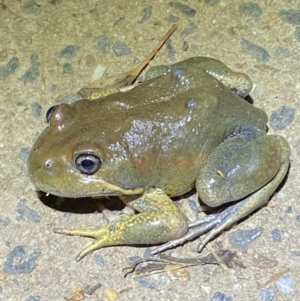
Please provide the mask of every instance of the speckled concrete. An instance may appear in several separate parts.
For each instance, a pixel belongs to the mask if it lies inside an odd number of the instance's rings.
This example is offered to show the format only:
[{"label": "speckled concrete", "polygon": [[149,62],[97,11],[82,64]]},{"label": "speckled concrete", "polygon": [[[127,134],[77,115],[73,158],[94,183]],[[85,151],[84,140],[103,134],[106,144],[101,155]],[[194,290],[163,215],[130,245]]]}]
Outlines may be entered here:
[{"label": "speckled concrete", "polygon": [[[249,2],[222,0],[190,0],[178,2],[160,1],[105,1],[29,0],[11,1],[5,0],[0,9],[0,113],[1,119],[0,146],[1,168],[0,182],[2,190],[0,220],[1,237],[0,252],[0,299],[30,301],[63,300],[70,298],[82,287],[85,297],[93,285],[103,285],[87,299],[96,300],[134,300],[299,300],[300,268],[300,230],[299,179],[298,175],[300,151],[299,125],[300,91],[299,77],[300,63],[300,5],[298,0]],[[94,69],[100,63],[108,66],[107,75],[131,69],[147,55],[174,22],[179,28],[156,56],[151,65],[175,62],[193,56],[210,56],[221,60],[234,69],[247,73],[256,85],[251,94],[256,106],[265,110],[270,117],[270,133],[277,133],[284,136],[290,144],[292,152],[290,169],[287,179],[266,206],[218,237],[212,244],[215,250],[233,250],[245,267],[235,266],[229,272],[219,266],[211,265],[190,267],[180,273],[170,272],[145,278],[123,277],[122,268],[128,265],[133,256],[142,256],[145,248],[131,247],[115,247],[98,250],[78,263],[73,258],[90,239],[63,236],[53,233],[54,227],[98,227],[106,223],[100,212],[77,210],[81,206],[74,200],[74,215],[51,203],[51,199],[41,201],[30,187],[26,164],[27,155],[35,139],[45,126],[45,113],[50,106],[58,102],[76,100],[78,89],[91,80]],[[192,243],[170,253],[176,255],[194,256]]]}]

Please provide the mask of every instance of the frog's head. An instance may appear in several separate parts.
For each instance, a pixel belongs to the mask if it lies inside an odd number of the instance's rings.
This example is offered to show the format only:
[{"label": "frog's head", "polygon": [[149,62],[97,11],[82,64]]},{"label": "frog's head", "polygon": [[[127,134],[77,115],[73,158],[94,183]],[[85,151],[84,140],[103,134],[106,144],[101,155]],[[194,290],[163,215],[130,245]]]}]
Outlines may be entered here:
[{"label": "frog's head", "polygon": [[[35,186],[36,190],[64,197],[78,197],[123,195],[140,194],[144,191],[138,183],[133,184],[126,184],[134,182],[133,179],[139,178],[134,173],[134,168],[131,168],[123,146],[117,143],[112,143],[113,140],[117,141],[120,134],[117,127],[113,125],[110,116],[101,122],[98,117],[99,114],[93,110],[92,102],[87,106],[76,106],[65,104],[53,107],[49,109],[46,116],[49,126],[44,130],[35,143],[31,151],[28,161],[28,167],[30,179]],[[110,141],[107,140],[109,136]]]}]

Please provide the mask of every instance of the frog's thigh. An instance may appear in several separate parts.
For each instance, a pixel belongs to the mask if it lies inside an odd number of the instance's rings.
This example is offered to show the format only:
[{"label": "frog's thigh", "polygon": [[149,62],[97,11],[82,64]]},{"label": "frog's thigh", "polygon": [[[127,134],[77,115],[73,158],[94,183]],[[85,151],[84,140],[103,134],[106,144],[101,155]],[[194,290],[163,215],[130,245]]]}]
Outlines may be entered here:
[{"label": "frog's thigh", "polygon": [[178,63],[179,68],[181,63],[188,64],[194,68],[200,68],[204,70],[209,74],[221,82],[226,86],[235,92],[242,97],[247,96],[252,89],[253,84],[249,76],[243,73],[235,72],[223,63],[218,60],[212,58],[206,57],[194,57],[182,62]]},{"label": "frog's thigh", "polygon": [[258,190],[272,180],[276,175],[284,162],[288,162],[290,152],[289,147],[285,139],[280,136],[263,136],[257,139],[254,139],[249,142],[241,136],[237,136],[226,139],[220,146],[219,145],[200,169],[196,186],[200,197],[208,206],[216,207],[228,202],[239,200]]},{"label": "frog's thigh", "polygon": [[168,196],[158,189],[149,191],[139,198],[135,200],[125,201],[127,205],[139,212],[138,214],[132,215],[123,214],[117,219],[98,230],[83,230],[79,229],[73,230],[62,230],[56,231],[63,234],[92,237],[96,239],[95,241],[83,249],[77,257],[78,261],[87,254],[92,251],[106,246],[119,245],[146,244],[153,244],[165,242],[179,237],[186,233],[188,228],[186,219],[180,210]]}]

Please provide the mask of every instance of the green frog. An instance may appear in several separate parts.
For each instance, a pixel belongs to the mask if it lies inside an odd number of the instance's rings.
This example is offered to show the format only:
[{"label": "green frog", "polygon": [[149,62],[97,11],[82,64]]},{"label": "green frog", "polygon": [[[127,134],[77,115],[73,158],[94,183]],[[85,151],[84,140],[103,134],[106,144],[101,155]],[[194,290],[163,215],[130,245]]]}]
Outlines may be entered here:
[{"label": "green frog", "polygon": [[[150,68],[145,81],[124,92],[120,91],[95,100],[83,99],[71,104],[61,104],[50,109],[47,114],[48,127],[43,131],[32,148],[28,162],[29,176],[36,189],[53,195],[70,198],[119,196],[126,205],[134,210],[135,214],[123,213],[100,229],[56,230],[60,233],[91,237],[96,239],[79,253],[78,260],[90,252],[103,247],[117,245],[159,244],[166,243],[165,247],[176,245],[204,233],[199,251],[216,235],[266,203],[285,176],[289,167],[290,149],[286,140],[278,135],[266,135],[267,114],[243,99],[253,87],[248,75],[234,72],[221,62],[211,58],[196,57],[171,65]],[[216,207],[229,203],[224,211],[210,215],[194,224],[189,224],[185,216],[171,198],[182,195],[195,187],[202,202],[211,207]]]}]

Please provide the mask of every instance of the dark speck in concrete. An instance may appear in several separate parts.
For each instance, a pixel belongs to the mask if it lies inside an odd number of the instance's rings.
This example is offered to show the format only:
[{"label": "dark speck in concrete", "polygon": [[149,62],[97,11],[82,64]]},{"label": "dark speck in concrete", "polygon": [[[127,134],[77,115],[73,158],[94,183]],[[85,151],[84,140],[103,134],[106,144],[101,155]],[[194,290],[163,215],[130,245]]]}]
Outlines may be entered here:
[{"label": "dark speck in concrete", "polygon": [[291,251],[291,254],[295,256],[300,257],[300,251]]},{"label": "dark speck in concrete", "polygon": [[248,3],[244,3],[240,4],[239,9],[240,12],[245,14],[253,18],[259,18],[262,14],[262,10],[258,3],[250,2],[246,2]]},{"label": "dark speck in concrete", "polygon": [[277,110],[272,113],[270,119],[270,125],[272,129],[277,130],[282,130],[293,121],[295,114],[295,109],[290,107],[284,106],[282,106]]},{"label": "dark speck in concrete", "polygon": [[101,267],[105,266],[105,262],[104,258],[100,255],[99,254],[95,254],[94,257],[95,262],[100,266],[103,266]]},{"label": "dark speck in concrete", "polygon": [[272,288],[266,288],[261,290],[261,296],[263,301],[270,301],[274,300],[275,294],[275,290]]},{"label": "dark speck in concrete", "polygon": [[24,301],[41,301],[41,300],[40,296],[30,296],[29,298]]},{"label": "dark speck in concrete", "polygon": [[58,54],[59,57],[70,58],[76,56],[77,53],[80,49],[80,47],[76,45],[70,45],[66,46],[63,50],[61,50]]},{"label": "dark speck in concrete", "polygon": [[0,218],[0,225],[1,227],[5,227],[9,225],[10,225],[11,221],[7,216],[5,219]]},{"label": "dark speck in concrete", "polygon": [[19,221],[24,220],[28,220],[32,221],[36,223],[39,223],[41,219],[40,215],[34,210],[30,208],[26,205],[26,199],[20,199],[20,200],[17,206],[16,213],[17,213],[16,220]]},{"label": "dark speck in concrete", "polygon": [[148,6],[144,8],[143,8],[141,12],[142,13],[142,17],[140,21],[139,22],[139,23],[143,23],[144,22],[150,18],[152,14],[152,8],[153,10],[152,6]]},{"label": "dark speck in concrete", "polygon": [[272,232],[272,237],[274,242],[281,242],[282,238],[281,235],[281,231],[278,229],[273,229]]},{"label": "dark speck in concrete", "polygon": [[35,0],[31,0],[27,2],[23,5],[22,9],[23,11],[23,12],[28,14],[35,15],[39,15],[41,12],[41,5],[37,4]]},{"label": "dark speck in concrete", "polygon": [[284,47],[278,47],[275,53],[276,58],[279,59],[283,59],[288,58],[290,57],[290,53],[288,48]]},{"label": "dark speck in concrete", "polygon": [[89,11],[91,14],[95,19],[99,19],[100,17],[99,11],[95,8],[94,8]]},{"label": "dark speck in concrete", "polygon": [[172,45],[172,41],[169,37],[169,40],[168,38],[165,44],[167,49],[169,59],[170,58],[174,58],[175,54],[174,49]]},{"label": "dark speck in concrete", "polygon": [[297,221],[300,222],[300,215],[297,215],[296,218]]},{"label": "dark speck in concrete", "polygon": [[193,22],[181,32],[181,36],[184,38],[189,35],[193,33],[197,30],[198,27],[196,26],[194,22]]},{"label": "dark speck in concrete", "polygon": [[56,5],[62,3],[62,0],[48,0],[48,4],[49,3],[53,5]]},{"label": "dark speck in concrete", "polygon": [[229,234],[229,241],[233,247],[245,251],[247,251],[248,248],[250,243],[252,242],[260,236],[262,232],[261,228],[254,228],[256,229],[246,230],[241,230],[233,231],[235,232]]},{"label": "dark speck in concrete", "polygon": [[4,272],[7,274],[22,274],[31,273],[35,268],[37,259],[41,256],[41,252],[40,250],[36,250],[31,253],[27,253],[25,250],[24,246],[19,245],[21,246],[16,246],[9,254],[5,262],[4,267]]},{"label": "dark speck in concrete", "polygon": [[297,26],[295,29],[294,35],[296,40],[299,42],[300,42],[300,26]]},{"label": "dark speck in concrete", "polygon": [[39,68],[40,64],[38,60],[38,55],[36,54],[32,54],[30,58],[31,63],[31,67],[21,76],[20,80],[25,84],[30,83],[28,82],[33,82],[39,77],[40,73],[40,72]]},{"label": "dark speck in concrete", "polygon": [[72,65],[69,63],[64,63],[63,66],[63,73],[66,74],[72,74],[74,71]]},{"label": "dark speck in concrete", "polygon": [[172,15],[171,14],[168,18],[168,21],[172,23],[175,23],[179,21],[179,17]]},{"label": "dark speck in concrete", "polygon": [[293,207],[292,206],[288,206],[285,212],[288,213],[292,213],[293,211]]},{"label": "dark speck in concrete", "polygon": [[16,57],[14,57],[10,59],[10,60],[5,66],[1,66],[0,69],[0,80],[2,80],[4,79],[15,72],[16,69],[19,68],[20,64],[19,63],[19,59]]},{"label": "dark speck in concrete", "polygon": [[270,55],[268,51],[264,48],[251,42],[251,41],[244,39],[241,40],[242,51],[247,53],[251,54],[253,58],[254,58],[259,62],[265,62],[269,60],[270,59]]},{"label": "dark speck in concrete", "polygon": [[122,23],[125,19],[124,15],[123,17],[118,18],[114,23],[114,26],[118,26],[118,25],[122,24]]},{"label": "dark speck in concrete", "polygon": [[25,147],[21,148],[21,149],[18,156],[20,160],[21,159],[23,162],[27,162],[27,158],[28,159],[31,148],[28,147]]},{"label": "dark speck in concrete", "polygon": [[150,282],[149,281],[149,280],[143,277],[139,277],[135,279],[137,280],[135,281],[139,281],[137,282],[143,286],[143,287],[148,288],[152,290],[156,290],[156,287]]},{"label": "dark speck in concrete", "polygon": [[33,111],[34,116],[35,118],[39,118],[41,115],[42,109],[41,105],[37,102],[33,102],[31,105],[31,107]]},{"label": "dark speck in concrete", "polygon": [[192,17],[196,14],[196,10],[192,8],[187,5],[183,4],[180,2],[169,2],[169,4],[172,8],[173,7],[181,12],[186,15],[190,17]]},{"label": "dark speck in concrete", "polygon": [[220,1],[218,0],[205,0],[205,3],[212,6],[218,3]]},{"label": "dark speck in concrete", "polygon": [[281,10],[278,14],[278,15],[282,20],[291,24],[298,25],[300,25],[300,10],[296,10],[293,9],[289,10]]},{"label": "dark speck in concrete", "polygon": [[131,53],[131,50],[129,46],[128,46],[123,42],[115,42],[113,45],[112,49],[114,53],[116,56],[120,56],[127,55]]},{"label": "dark speck in concrete", "polygon": [[102,35],[102,36],[97,37],[93,40],[97,43],[96,48],[103,53],[109,53],[110,51],[110,40],[106,35]]},{"label": "dark speck in concrete", "polygon": [[227,296],[223,293],[219,292],[215,292],[213,296],[210,300],[211,301],[232,301],[232,298]]}]

